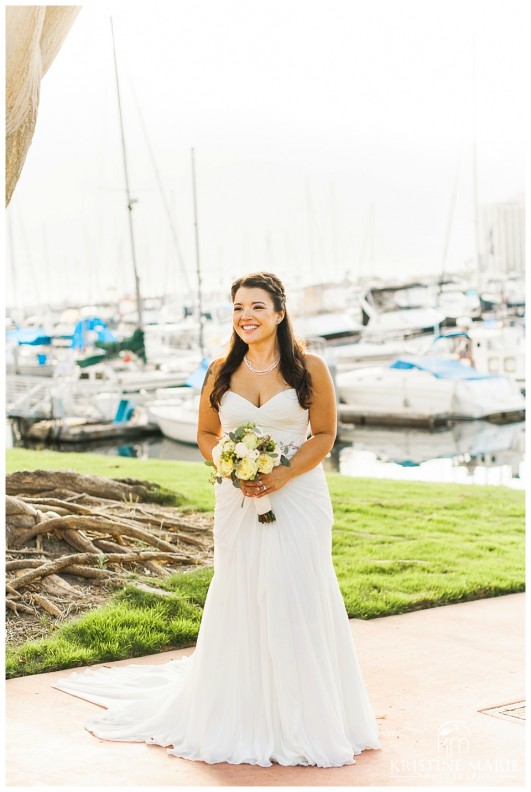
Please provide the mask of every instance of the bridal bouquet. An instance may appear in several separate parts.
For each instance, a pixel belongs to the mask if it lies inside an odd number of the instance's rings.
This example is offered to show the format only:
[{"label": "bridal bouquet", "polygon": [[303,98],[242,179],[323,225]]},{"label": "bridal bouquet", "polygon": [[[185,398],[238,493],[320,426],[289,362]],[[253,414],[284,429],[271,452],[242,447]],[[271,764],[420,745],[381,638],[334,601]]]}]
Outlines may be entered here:
[{"label": "bridal bouquet", "polygon": [[[256,480],[260,473],[269,474],[274,467],[280,464],[290,467],[290,462],[281,451],[287,451],[288,447],[282,447],[274,437],[261,431],[254,423],[249,422],[240,426],[233,431],[223,435],[219,442],[212,450],[213,461],[207,460],[205,464],[215,468],[210,481],[221,483],[223,478],[230,478],[234,486],[240,488],[240,480]],[[254,500],[260,523],[270,523],[276,521],[268,496],[266,495]]]}]

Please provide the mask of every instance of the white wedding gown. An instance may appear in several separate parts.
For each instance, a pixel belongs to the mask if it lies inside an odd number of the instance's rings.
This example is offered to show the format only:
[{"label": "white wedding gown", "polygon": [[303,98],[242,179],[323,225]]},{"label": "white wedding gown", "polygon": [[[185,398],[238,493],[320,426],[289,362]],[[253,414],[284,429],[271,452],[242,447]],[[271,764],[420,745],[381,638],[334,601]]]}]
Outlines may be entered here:
[{"label": "white wedding gown", "polygon": [[[346,612],[331,559],[332,508],[322,464],[297,477],[269,497],[277,522],[260,525],[253,499],[243,497],[228,479],[216,486],[214,573],[206,600],[196,647],[192,656],[153,666],[133,664],[74,673],[52,686],[108,708],[85,722],[85,727],[97,737],[108,740],[144,742],[168,747],[168,753],[196,761],[233,763],[334,766],[356,763],[352,756],[367,748],[380,748],[376,721],[364,685]],[[300,407],[295,390],[288,388],[258,408],[243,397],[229,390],[221,400],[220,417],[224,433],[252,420],[282,442],[299,446],[307,438],[308,412]]]}]

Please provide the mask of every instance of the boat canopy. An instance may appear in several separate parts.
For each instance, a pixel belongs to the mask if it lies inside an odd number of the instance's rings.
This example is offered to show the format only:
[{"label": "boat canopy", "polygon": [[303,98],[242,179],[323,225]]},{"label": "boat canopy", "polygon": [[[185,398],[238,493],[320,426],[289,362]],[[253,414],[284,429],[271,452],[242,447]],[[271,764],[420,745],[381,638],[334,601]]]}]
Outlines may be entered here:
[{"label": "boat canopy", "polygon": [[498,377],[498,375],[480,373],[475,368],[464,365],[457,360],[449,359],[442,359],[435,356],[428,356],[428,355],[416,356],[410,355],[397,358],[389,364],[389,367],[401,369],[416,369],[427,372],[438,378],[445,379],[489,379]]}]

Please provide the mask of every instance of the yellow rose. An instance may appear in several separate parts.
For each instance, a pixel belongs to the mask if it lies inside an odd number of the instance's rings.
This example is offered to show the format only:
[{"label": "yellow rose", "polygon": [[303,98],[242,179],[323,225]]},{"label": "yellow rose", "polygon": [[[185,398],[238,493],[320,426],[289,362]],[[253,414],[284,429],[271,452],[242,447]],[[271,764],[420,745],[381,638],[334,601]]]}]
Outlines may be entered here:
[{"label": "yellow rose", "polygon": [[219,474],[223,477],[230,477],[234,467],[233,463],[231,459],[221,459],[218,470],[219,470]]},{"label": "yellow rose", "polygon": [[236,475],[239,479],[248,480],[254,477],[258,470],[257,462],[246,457],[239,464],[236,470]]},{"label": "yellow rose", "polygon": [[271,472],[275,464],[275,460],[271,457],[266,454],[261,454],[256,461],[258,466],[258,471],[261,473],[267,474]]}]

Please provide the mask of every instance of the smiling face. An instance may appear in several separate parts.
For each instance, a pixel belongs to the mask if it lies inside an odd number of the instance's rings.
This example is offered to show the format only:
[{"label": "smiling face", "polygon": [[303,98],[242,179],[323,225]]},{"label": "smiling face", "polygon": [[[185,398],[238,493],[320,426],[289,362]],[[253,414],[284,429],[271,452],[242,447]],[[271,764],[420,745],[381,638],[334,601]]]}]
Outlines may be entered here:
[{"label": "smiling face", "polygon": [[233,325],[236,332],[243,341],[250,345],[257,342],[261,342],[276,335],[277,326],[284,316],[284,310],[276,312],[272,297],[268,291],[258,288],[240,287],[234,296],[233,309]]}]

